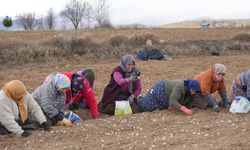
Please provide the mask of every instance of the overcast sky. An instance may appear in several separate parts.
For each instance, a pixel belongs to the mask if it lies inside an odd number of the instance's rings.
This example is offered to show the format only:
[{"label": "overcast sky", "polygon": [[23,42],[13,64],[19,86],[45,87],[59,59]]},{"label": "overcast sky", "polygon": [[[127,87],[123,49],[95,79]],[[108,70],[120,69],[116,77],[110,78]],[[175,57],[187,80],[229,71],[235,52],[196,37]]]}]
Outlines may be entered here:
[{"label": "overcast sky", "polygon": [[[149,25],[159,25],[183,20],[194,19],[206,18],[219,19],[246,19],[250,18],[250,0],[109,0],[111,7],[111,20],[114,25],[127,24],[137,23]],[[8,15],[14,17],[19,13],[28,12],[34,12],[38,15],[45,15],[48,9],[51,7],[58,13],[60,12],[69,0],[0,0],[0,16],[2,17]]]}]

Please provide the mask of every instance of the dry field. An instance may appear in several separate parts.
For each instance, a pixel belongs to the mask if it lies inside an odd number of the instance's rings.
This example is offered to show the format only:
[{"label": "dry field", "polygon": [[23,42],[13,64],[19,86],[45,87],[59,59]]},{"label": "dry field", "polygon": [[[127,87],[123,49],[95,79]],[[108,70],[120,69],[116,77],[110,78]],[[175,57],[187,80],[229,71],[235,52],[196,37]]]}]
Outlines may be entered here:
[{"label": "dry field", "polygon": [[[215,113],[211,109],[201,110],[194,108],[194,116],[188,117],[179,112],[157,111],[150,113],[144,113],[121,117],[103,115],[97,119],[91,119],[88,110],[79,110],[78,113],[84,118],[84,123],[76,125],[72,128],[60,127],[53,127],[51,132],[35,131],[33,135],[27,138],[11,136],[0,136],[0,150],[19,149],[45,149],[49,150],[62,149],[70,149],[74,150],[87,149],[165,149],[216,149],[220,150],[229,149],[240,149],[248,150],[250,146],[249,138],[250,130],[250,118],[249,114],[243,116],[237,115],[232,115],[229,111],[224,109],[221,113]],[[217,57],[203,55],[192,57],[183,55],[171,58],[173,60],[155,61],[156,60],[144,61],[136,60],[136,64],[142,73],[143,94],[147,92],[148,87],[156,81],[160,79],[184,79],[191,78],[202,71],[207,69],[216,63],[223,63],[227,66],[226,84],[229,94],[232,79],[240,72],[250,67],[249,52],[236,54],[235,52]],[[56,71],[76,71],[84,67],[92,68],[96,74],[95,89],[96,96],[98,101],[100,100],[104,87],[108,83],[111,71],[119,62],[118,58],[107,59],[103,59],[92,57],[89,59],[85,55],[76,57],[75,61],[70,61],[60,57],[60,61],[48,61],[40,63],[28,63],[20,65],[14,65],[9,62],[0,66],[0,86],[13,79],[18,79],[24,82],[31,93],[44,79],[50,73]],[[108,39],[111,35],[110,33],[118,34],[122,33],[127,36],[131,36],[138,32],[149,33],[158,36],[167,41],[206,40],[219,40],[230,39],[239,32],[248,32],[244,30],[235,29],[231,30],[227,29],[215,30],[179,29],[165,30],[161,29],[143,30],[93,31],[86,31],[95,41],[100,41]],[[28,32],[0,33],[1,39],[6,36],[7,42],[12,42],[16,40],[23,40],[29,43],[38,44],[46,41],[51,37],[57,34],[74,34],[74,32],[65,32]],[[1,40],[0,46],[4,45]],[[14,59],[8,61],[16,61]],[[82,32],[83,36],[86,33]]]},{"label": "dry field", "polygon": [[178,55],[192,56],[209,55],[210,51],[214,49],[218,49],[224,54],[232,53],[234,50],[236,53],[243,52],[248,52],[250,48],[250,44],[244,41],[250,41],[250,37],[248,34],[246,40],[230,40],[235,36],[241,33],[249,33],[250,29],[231,29],[228,28],[224,29],[211,29],[207,30],[199,29],[100,29],[92,30],[70,31],[32,31],[26,32],[22,31],[10,32],[0,32],[0,64],[20,64],[48,62],[55,62],[67,60],[73,60],[84,57],[94,59],[103,59],[118,58],[126,52],[134,54],[137,50],[144,49],[146,41],[149,39],[153,42],[153,48],[159,48],[170,56],[180,56]]}]

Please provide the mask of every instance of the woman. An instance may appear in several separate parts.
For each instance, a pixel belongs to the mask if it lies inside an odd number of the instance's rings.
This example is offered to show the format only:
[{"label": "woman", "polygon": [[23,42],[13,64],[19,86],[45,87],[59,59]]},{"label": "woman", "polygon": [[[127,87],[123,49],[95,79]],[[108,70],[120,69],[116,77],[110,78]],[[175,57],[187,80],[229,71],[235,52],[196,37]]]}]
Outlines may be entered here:
[{"label": "woman", "polygon": [[121,58],[120,65],[116,67],[113,71],[111,75],[111,78],[108,85],[105,87],[103,96],[101,101],[98,105],[99,109],[99,111],[107,114],[114,115],[115,107],[115,101],[123,100],[127,100],[129,101],[132,108],[133,113],[136,113],[137,110],[134,102],[140,94],[141,92],[141,87],[140,74],[139,70],[135,67],[135,60],[133,56],[131,55],[125,55]]},{"label": "woman", "polygon": [[240,74],[233,80],[232,85],[232,89],[231,96],[229,102],[229,103],[233,103],[232,102],[236,96],[241,96],[246,97],[250,102],[250,69],[249,69],[244,72]]},{"label": "woman", "polygon": [[139,112],[150,112],[159,109],[161,110],[169,108],[173,108],[177,111],[179,111],[183,112],[188,115],[192,115],[192,111],[188,108],[190,108],[196,94],[201,92],[200,91],[200,85],[198,81],[194,80],[161,80],[157,82],[149,89],[149,90],[144,97],[139,97],[137,103]]},{"label": "woman", "polygon": [[[97,102],[93,91],[87,79],[86,78],[72,72],[60,72],[60,74],[64,74],[65,75],[69,78],[71,82],[70,88],[71,89],[66,92],[66,100],[65,104],[67,109],[72,110],[78,109],[80,108],[84,108],[88,107],[90,109],[92,117],[95,118],[96,118],[100,115],[99,114],[97,107]],[[52,74],[47,77],[46,78],[44,82],[46,83],[52,80],[53,80],[55,74]]]},{"label": "woman", "polygon": [[217,63],[211,68],[201,73],[195,77],[194,78],[194,79],[199,81],[201,86],[201,96],[198,101],[202,101],[207,104],[208,107],[213,107],[213,110],[216,112],[220,112],[220,109],[216,101],[212,96],[212,94],[218,91],[222,99],[222,103],[221,105],[225,108],[227,108],[227,94],[226,87],[224,82],[224,78],[226,71],[226,67],[222,64]]},{"label": "woman", "polygon": [[95,75],[92,69],[82,69],[76,73],[81,76],[86,78],[88,81],[92,89],[94,90],[94,85]]},{"label": "woman", "polygon": [[59,74],[55,74],[53,79],[50,83],[45,83],[38,87],[32,94],[32,95],[36,101],[40,106],[45,114],[50,124],[55,125],[55,124],[59,125],[72,126],[72,121],[70,121],[66,115],[68,114],[65,108],[66,94],[65,94],[70,88],[70,79],[65,75],[61,74],[57,73]]},{"label": "woman", "polygon": [[3,135],[12,133],[26,137],[32,134],[33,133],[29,130],[31,129],[35,129],[36,127],[36,122],[38,122],[45,131],[49,131],[50,128],[44,115],[41,109],[34,99],[32,97],[27,91],[25,86],[21,81],[17,80],[13,80],[5,84],[3,88],[0,92],[0,135]]},{"label": "woman", "polygon": [[67,91],[66,94],[66,107],[67,107],[72,110],[75,109],[88,107],[90,110],[91,114],[93,118],[97,118],[99,116],[99,112],[97,108],[97,102],[93,91],[87,79],[86,78],[74,73],[70,72],[60,72],[63,74],[68,76],[71,81],[71,91]]}]

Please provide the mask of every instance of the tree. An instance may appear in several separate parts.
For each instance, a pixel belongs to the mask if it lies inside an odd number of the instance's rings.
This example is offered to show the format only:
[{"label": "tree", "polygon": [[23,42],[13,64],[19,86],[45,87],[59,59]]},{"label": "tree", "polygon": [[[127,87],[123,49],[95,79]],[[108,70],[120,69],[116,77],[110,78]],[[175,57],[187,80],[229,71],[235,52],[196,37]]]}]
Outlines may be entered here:
[{"label": "tree", "polygon": [[35,25],[37,29],[43,30],[44,28],[44,18],[42,17],[39,18],[35,20]]},{"label": "tree", "polygon": [[55,14],[53,9],[51,8],[50,8],[47,13],[47,15],[45,19],[45,22],[47,26],[50,30],[53,30],[55,26]]},{"label": "tree", "polygon": [[3,24],[7,29],[13,25],[12,19],[10,17],[6,16],[7,17],[3,19]]},{"label": "tree", "polygon": [[61,15],[66,18],[70,20],[72,23],[76,31],[78,28],[78,26],[84,16],[85,16],[87,8],[87,2],[83,2],[82,0],[72,0],[65,6],[64,10],[61,11]]},{"label": "tree", "polygon": [[112,26],[110,20],[110,6],[107,1],[108,0],[93,0],[93,9],[92,11],[93,19],[98,23],[99,27],[110,27]]},{"label": "tree", "polygon": [[87,23],[87,28],[90,28],[90,24],[94,21],[93,16],[93,6],[89,3],[87,3],[86,6],[86,14],[84,18],[86,19]]},{"label": "tree", "polygon": [[17,20],[16,20],[18,24],[22,26],[25,30],[32,30],[35,26],[35,19],[36,21],[35,17],[35,13],[22,13],[24,14],[20,14],[16,16]]}]

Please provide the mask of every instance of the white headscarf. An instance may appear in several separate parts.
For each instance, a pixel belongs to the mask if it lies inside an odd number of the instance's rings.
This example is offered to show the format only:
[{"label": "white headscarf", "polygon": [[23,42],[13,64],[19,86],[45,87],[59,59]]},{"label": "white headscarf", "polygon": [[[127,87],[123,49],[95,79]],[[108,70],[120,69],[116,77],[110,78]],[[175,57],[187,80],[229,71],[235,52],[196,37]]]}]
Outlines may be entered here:
[{"label": "white headscarf", "polygon": [[225,74],[226,73],[226,69],[225,65],[218,63],[217,63],[214,65],[215,73],[221,73]]}]

